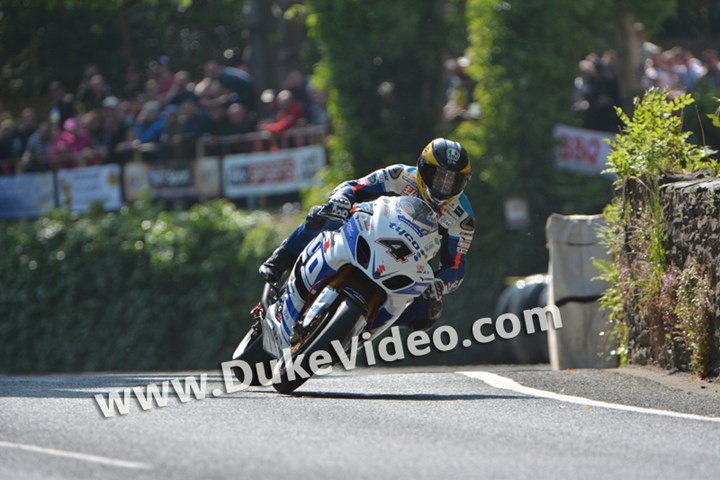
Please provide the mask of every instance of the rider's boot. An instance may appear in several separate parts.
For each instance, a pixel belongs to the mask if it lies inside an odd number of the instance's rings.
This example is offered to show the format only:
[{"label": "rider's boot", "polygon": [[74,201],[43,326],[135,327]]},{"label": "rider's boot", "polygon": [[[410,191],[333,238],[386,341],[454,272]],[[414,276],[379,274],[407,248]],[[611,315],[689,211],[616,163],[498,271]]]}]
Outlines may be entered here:
[{"label": "rider's boot", "polygon": [[285,240],[273,253],[259,268],[259,273],[267,282],[274,283],[278,282],[285,272],[292,267],[297,257],[287,249]]}]

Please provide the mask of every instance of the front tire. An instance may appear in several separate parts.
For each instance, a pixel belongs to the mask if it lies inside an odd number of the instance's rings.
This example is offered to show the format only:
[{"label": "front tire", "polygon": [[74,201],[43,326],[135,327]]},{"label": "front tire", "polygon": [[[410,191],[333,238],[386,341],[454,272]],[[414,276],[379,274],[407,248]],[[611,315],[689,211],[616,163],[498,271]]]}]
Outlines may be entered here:
[{"label": "front tire", "polygon": [[[247,333],[236,349],[233,355],[233,360],[241,360],[247,363],[251,367],[252,375],[250,382],[246,382],[245,376],[242,369],[233,367],[232,370],[239,382],[254,386],[259,386],[268,385],[272,376],[272,363],[275,359],[263,349],[263,333],[258,321],[253,326]],[[259,378],[257,373],[257,369],[263,369],[266,379],[269,379],[267,383],[262,383]]]},{"label": "front tire", "polygon": [[[337,308],[325,312],[326,316],[314,324],[304,335],[300,345],[290,356],[294,365],[298,356],[303,355],[298,370],[306,371],[311,377],[315,372],[310,370],[309,359],[313,353],[319,351],[326,351],[332,358],[333,364],[340,360],[332,345],[334,340],[344,343],[353,331],[360,320],[364,320],[362,309],[351,300],[343,296],[339,300]],[[276,380],[272,386],[279,392],[285,394],[291,393],[310,378],[295,374],[293,381],[289,378],[284,355],[278,362],[276,369]]]}]

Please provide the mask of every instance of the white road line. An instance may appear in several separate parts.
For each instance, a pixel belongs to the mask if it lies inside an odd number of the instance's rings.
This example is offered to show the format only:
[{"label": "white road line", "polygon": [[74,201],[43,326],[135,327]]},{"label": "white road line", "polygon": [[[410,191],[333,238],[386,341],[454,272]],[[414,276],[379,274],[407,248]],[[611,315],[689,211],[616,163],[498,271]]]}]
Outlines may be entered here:
[{"label": "white road line", "polygon": [[720,423],[720,417],[713,417],[690,414],[658,409],[638,407],[593,400],[581,397],[560,394],[524,386],[511,379],[495,374],[489,372],[479,371],[464,371],[456,373],[480,380],[495,388],[512,391],[530,396],[555,400],[563,402],[602,408],[646,414]]},{"label": "white road line", "polygon": [[150,470],[152,466],[144,463],[121,460],[102,456],[87,454],[37,446],[33,445],[21,444],[12,442],[0,441],[0,447],[12,448],[20,450],[28,451],[91,462],[112,466],[123,468]]}]

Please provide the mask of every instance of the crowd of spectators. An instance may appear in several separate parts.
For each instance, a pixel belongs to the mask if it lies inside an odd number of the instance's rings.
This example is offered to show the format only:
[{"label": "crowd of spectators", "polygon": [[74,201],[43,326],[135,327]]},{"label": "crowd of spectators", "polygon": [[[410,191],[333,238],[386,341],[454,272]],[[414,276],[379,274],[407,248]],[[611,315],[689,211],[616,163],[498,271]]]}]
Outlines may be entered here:
[{"label": "crowd of spectators", "polygon": [[189,158],[194,156],[199,138],[210,154],[248,151],[252,148],[248,142],[227,143],[222,140],[248,137],[247,133],[262,133],[250,136],[264,139],[263,148],[272,148],[277,144],[273,140],[282,132],[294,127],[326,123],[325,96],[312,88],[304,75],[298,71],[290,72],[277,93],[269,89],[259,92],[255,81],[247,69],[222,65],[215,61],[205,62],[203,78],[195,78],[186,70],[174,71],[167,55],[150,62],[145,72],[135,68],[128,68],[119,88],[112,88],[97,65],[86,65],[77,88],[71,89],[57,80],[48,84],[47,109],[25,108],[16,116],[0,107],[0,174],[40,170],[60,167],[69,168],[80,165],[127,161],[138,151],[143,151],[146,158]]},{"label": "crowd of spectators", "polygon": [[[645,39],[642,25],[638,24],[636,28],[639,38],[638,64],[634,72],[639,88],[645,90],[654,87],[668,91],[671,99],[681,93],[702,91],[720,94],[720,61],[717,51],[712,49],[704,50],[698,59],[691,50],[677,46],[667,50]],[[575,96],[573,108],[581,118],[583,127],[595,130],[617,132],[619,127],[619,119],[614,108],[622,105],[621,86],[617,76],[617,60],[614,51],[608,51],[600,55],[592,53],[578,63],[580,74],[575,80]]]}]

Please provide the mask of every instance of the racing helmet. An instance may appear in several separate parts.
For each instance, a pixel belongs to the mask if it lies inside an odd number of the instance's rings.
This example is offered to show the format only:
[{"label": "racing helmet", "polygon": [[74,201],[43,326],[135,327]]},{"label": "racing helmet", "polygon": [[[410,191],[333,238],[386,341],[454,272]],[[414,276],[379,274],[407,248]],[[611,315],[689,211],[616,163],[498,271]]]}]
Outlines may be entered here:
[{"label": "racing helmet", "polygon": [[422,151],[417,164],[417,186],[422,198],[435,206],[439,206],[456,196],[462,193],[471,175],[471,169],[468,155],[466,150],[460,143],[442,138],[438,138],[431,141]]}]

